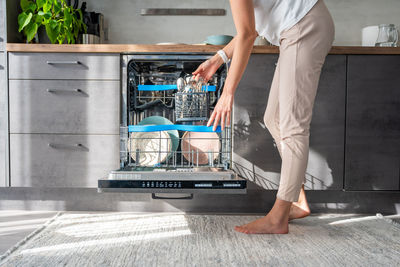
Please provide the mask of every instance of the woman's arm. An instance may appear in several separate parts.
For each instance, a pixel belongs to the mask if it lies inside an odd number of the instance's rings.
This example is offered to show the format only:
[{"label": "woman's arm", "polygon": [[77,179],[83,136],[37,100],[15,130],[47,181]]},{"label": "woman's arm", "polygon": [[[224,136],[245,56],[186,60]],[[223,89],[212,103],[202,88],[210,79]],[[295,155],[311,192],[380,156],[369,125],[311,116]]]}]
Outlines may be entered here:
[{"label": "woman's arm", "polygon": [[[195,79],[196,81],[201,75],[206,83],[211,78],[218,69],[224,62],[220,55],[216,54],[201,64],[199,66],[192,74],[194,75]],[[226,54],[228,58],[232,58],[233,52],[234,52],[234,48],[236,36],[223,48],[223,49]]]},{"label": "woman's arm", "polygon": [[222,94],[207,124],[209,127],[214,121],[214,131],[221,120],[221,128],[223,129],[225,125],[225,120],[228,125],[230,124],[231,111],[233,103],[233,99],[236,88],[241,79],[248,62],[255,39],[258,35],[255,29],[254,9],[252,0],[230,0],[231,9],[237,33],[231,46],[227,45],[224,50],[229,58],[228,53],[231,53],[232,57],[229,71],[227,76]]},{"label": "woman's arm", "polygon": [[237,40],[237,35],[234,36],[234,37],[223,49],[228,58],[231,59],[233,55],[235,46],[236,38]]}]

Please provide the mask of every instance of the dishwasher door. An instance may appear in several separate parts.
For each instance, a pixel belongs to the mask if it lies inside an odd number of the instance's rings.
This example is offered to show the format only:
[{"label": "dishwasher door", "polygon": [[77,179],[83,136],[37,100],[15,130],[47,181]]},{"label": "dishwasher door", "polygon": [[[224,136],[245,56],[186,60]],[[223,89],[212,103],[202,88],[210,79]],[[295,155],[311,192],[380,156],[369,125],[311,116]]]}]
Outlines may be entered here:
[{"label": "dishwasher door", "polygon": [[[98,192],[128,192],[151,193],[181,193],[242,194],[246,193],[246,180],[237,176],[235,172],[230,169],[231,163],[231,129],[227,126],[222,132],[219,126],[215,132],[211,127],[199,125],[170,124],[166,125],[132,125],[126,128],[121,127],[121,155],[124,165],[121,169],[110,172],[107,179],[98,180]],[[177,145],[174,149],[171,143],[170,148],[160,146],[172,141],[168,134],[161,135],[161,131],[177,131],[177,135],[175,140]],[[144,151],[132,148],[132,144],[151,142],[157,146],[147,146]],[[151,133],[149,141],[147,135],[141,135],[145,133]],[[208,144],[216,145],[206,150]],[[160,160],[162,154],[164,159]]]},{"label": "dishwasher door", "polygon": [[98,188],[98,192],[125,192],[148,193],[183,193],[230,194],[246,194],[246,180],[238,177],[233,171],[229,170],[196,170],[195,168],[188,170],[166,170],[162,173],[157,171],[140,171],[118,170],[110,173],[109,179],[99,180]]}]

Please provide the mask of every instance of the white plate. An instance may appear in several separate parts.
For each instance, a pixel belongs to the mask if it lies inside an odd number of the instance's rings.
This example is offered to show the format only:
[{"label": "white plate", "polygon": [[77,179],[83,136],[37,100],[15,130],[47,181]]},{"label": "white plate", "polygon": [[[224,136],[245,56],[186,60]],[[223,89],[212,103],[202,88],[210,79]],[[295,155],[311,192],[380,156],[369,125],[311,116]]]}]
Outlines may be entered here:
[{"label": "white plate", "polygon": [[154,166],[165,161],[168,157],[171,152],[172,148],[172,141],[170,135],[165,131],[158,132],[132,132],[130,137],[128,141],[128,148],[132,159],[136,161],[136,152],[139,148],[139,162],[136,163],[142,166]]}]

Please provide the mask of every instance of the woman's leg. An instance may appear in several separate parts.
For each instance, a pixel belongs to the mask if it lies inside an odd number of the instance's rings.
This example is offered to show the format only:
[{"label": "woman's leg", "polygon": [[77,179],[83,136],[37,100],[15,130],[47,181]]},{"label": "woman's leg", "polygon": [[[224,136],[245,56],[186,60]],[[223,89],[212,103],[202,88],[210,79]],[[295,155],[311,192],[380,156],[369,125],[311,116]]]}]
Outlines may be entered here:
[{"label": "woman's leg", "polygon": [[308,162],[310,126],[313,108],[318,86],[321,70],[328,52],[332,45],[334,34],[334,26],[328,10],[322,0],[320,0],[309,13],[298,23],[290,29],[281,34],[280,58],[281,62],[280,76],[279,107],[280,118],[279,122],[281,137],[282,161],[281,178],[277,198],[288,201],[293,202],[297,201],[298,199]]},{"label": "woman's leg", "polygon": [[279,121],[282,159],[281,178],[275,204],[269,213],[264,217],[242,226],[236,227],[235,230],[246,233],[287,233],[290,208],[292,203],[298,200],[299,195],[308,160],[309,140],[309,129],[312,115],[312,111],[322,65],[333,41],[334,31],[333,21],[324,3],[320,0],[302,20],[294,26],[282,33],[279,64]]},{"label": "woman's leg", "polygon": [[[279,75],[280,64],[278,59],[277,65],[275,71],[268,98],[268,101],[263,120],[265,125],[271,134],[274,140],[280,156],[282,159],[281,144],[279,121],[279,81],[280,73]],[[292,203],[289,214],[289,221],[295,219],[303,218],[309,215],[310,211],[306,197],[304,187],[306,180],[304,175],[302,187],[297,201]]]},{"label": "woman's leg", "polygon": [[[281,137],[279,123],[279,85],[280,71],[279,73],[280,65],[280,60],[278,59],[277,65],[275,71],[268,98],[267,106],[263,117],[264,123],[274,140],[279,154],[282,159],[281,141]],[[305,175],[302,184],[305,185],[306,181]]]}]

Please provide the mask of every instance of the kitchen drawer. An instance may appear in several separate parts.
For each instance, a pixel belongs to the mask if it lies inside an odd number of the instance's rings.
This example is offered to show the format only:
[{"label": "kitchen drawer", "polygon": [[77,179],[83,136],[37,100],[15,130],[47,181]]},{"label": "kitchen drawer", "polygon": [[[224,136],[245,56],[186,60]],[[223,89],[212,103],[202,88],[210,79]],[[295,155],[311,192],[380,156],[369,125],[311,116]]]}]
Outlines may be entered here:
[{"label": "kitchen drawer", "polygon": [[71,80],[9,80],[10,122],[10,133],[61,133],[70,134],[119,134],[120,100],[119,101],[120,89],[119,81],[93,81]]},{"label": "kitchen drawer", "polygon": [[20,53],[9,53],[9,78],[12,79],[91,79],[108,80],[106,79],[116,80],[120,80],[120,56],[116,54],[73,53]]},{"label": "kitchen drawer", "polygon": [[119,168],[119,135],[62,135],[40,134],[10,134],[10,156],[11,186],[20,187],[97,187],[97,183],[98,179],[107,177],[109,171]]}]

